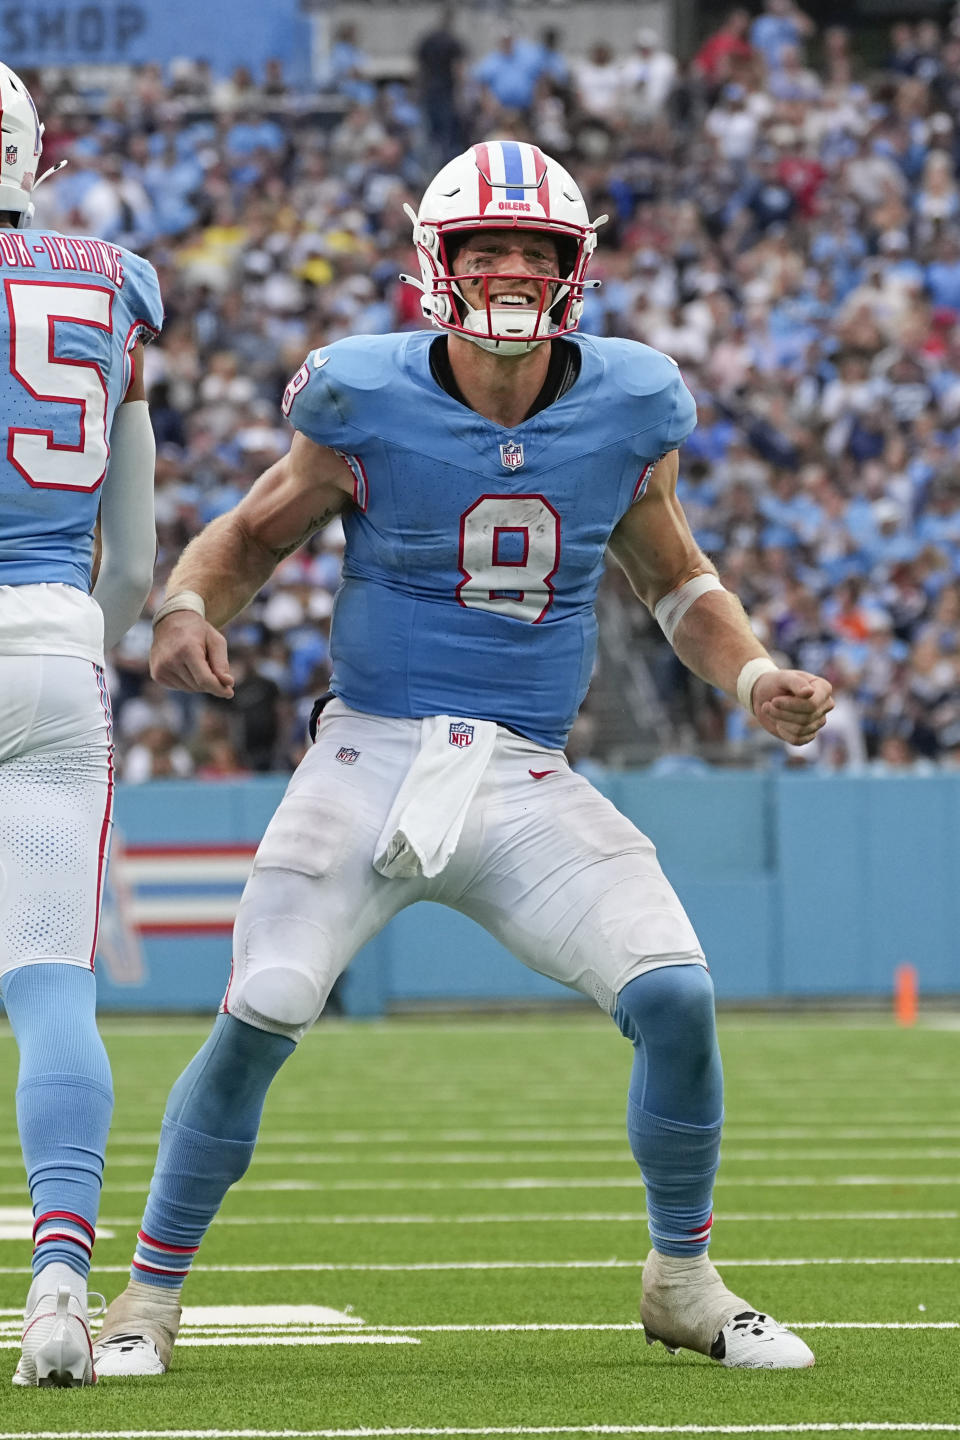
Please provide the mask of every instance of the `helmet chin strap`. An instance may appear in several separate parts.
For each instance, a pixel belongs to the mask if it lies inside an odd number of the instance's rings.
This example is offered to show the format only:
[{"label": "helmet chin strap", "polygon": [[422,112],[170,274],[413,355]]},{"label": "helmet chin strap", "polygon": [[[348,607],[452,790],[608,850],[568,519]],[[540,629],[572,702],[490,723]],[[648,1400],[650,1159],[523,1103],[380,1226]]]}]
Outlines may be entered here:
[{"label": "helmet chin strap", "polygon": [[[463,337],[492,352],[504,355],[515,355],[527,353],[552,338],[552,334],[559,328],[551,319],[550,312],[564,299],[568,287],[561,285],[548,306],[541,311],[492,304],[479,310],[469,305],[459,286],[453,286],[463,305],[461,324]],[[583,289],[599,288],[601,281],[583,281]],[[511,335],[511,326],[516,327],[518,333]],[[488,330],[494,335],[482,333]]]},{"label": "helmet chin strap", "polygon": [[[478,310],[468,306],[462,315],[460,335],[483,348],[502,355],[516,355],[527,353],[551,338],[551,331],[557,329],[551,324],[547,311],[538,318],[548,326],[546,333],[535,333],[534,323],[538,319],[537,311],[519,311],[509,307],[491,305],[488,309]],[[483,333],[488,329],[500,338]],[[515,333],[511,334],[511,326],[515,328]]]},{"label": "helmet chin strap", "polygon": [[492,339],[486,336],[474,334],[465,329],[454,332],[459,338],[465,340],[490,353],[509,357],[527,354],[550,340],[549,336],[524,341],[516,340]]}]

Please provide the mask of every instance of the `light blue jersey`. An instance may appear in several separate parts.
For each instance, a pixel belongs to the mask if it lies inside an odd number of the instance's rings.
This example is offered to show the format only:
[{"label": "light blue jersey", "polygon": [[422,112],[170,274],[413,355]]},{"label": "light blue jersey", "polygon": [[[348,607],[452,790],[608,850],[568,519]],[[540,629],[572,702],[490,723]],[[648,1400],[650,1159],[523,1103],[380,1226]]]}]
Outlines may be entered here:
[{"label": "light blue jersey", "polygon": [[141,333],[157,334],[163,315],[157,277],[150,263],[124,249],[95,239],[66,236],[33,229],[18,231],[0,228],[0,351],[9,358],[0,368],[0,408],[7,440],[0,450],[0,586],[58,582],[89,592],[94,528],[109,455],[109,438],[116,406],[123,400],[131,379],[130,353]]},{"label": "light blue jersey", "polygon": [[695,404],[673,360],[635,341],[575,336],[581,359],[580,376],[561,398],[511,430],[492,423],[448,395],[432,376],[428,356],[436,334],[424,332],[346,339],[311,354],[288,388],[283,407],[295,427],[315,442],[339,450],[354,474],[354,505],[345,516],[346,550],[332,629],[333,689],[348,705],[365,712],[404,718],[446,713],[493,720],[547,746],[561,748],[590,682],[596,647],[595,599],[610,533],[642,492],[651,466],[686,438],[695,425]]}]

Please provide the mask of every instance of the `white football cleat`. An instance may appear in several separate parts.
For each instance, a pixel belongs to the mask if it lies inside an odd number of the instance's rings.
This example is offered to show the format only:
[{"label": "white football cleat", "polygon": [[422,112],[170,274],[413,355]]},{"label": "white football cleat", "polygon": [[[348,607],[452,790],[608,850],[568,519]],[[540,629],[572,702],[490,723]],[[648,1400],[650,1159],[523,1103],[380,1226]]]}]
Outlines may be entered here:
[{"label": "white football cleat", "polygon": [[93,1349],[98,1377],[151,1376],[164,1374],[169,1367],[179,1326],[181,1311],[178,1291],[174,1292],[131,1279],[127,1287],[108,1307]]},{"label": "white football cleat", "polygon": [[641,1316],[647,1344],[662,1343],[672,1353],[684,1347],[705,1355],[727,1368],[793,1369],[814,1366],[815,1358],[811,1350],[798,1336],[766,1314],[758,1312],[728,1289],[706,1254],[692,1258],[666,1257],[652,1249],[644,1265]]},{"label": "white football cleat", "polygon": [[11,1383],[18,1386],[61,1387],[77,1387],[96,1383],[87,1310],[83,1297],[75,1294],[68,1285],[60,1284],[55,1293],[41,1294],[25,1318],[21,1356]]}]

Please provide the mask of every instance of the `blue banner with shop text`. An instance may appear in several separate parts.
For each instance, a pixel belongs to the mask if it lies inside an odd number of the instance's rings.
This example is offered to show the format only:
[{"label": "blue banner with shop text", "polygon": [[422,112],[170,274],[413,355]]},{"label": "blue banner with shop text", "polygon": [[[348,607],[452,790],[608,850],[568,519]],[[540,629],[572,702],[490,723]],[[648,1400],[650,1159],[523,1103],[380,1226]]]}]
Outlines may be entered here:
[{"label": "blue banner with shop text", "polygon": [[208,60],[216,74],[226,74],[242,63],[258,75],[266,59],[281,58],[291,79],[306,79],[305,68],[310,51],[310,26],[295,0],[207,0],[166,0],[160,5],[139,0],[31,0],[29,4],[0,4],[0,57],[14,69],[47,66],[160,63],[164,65],[179,57]]}]

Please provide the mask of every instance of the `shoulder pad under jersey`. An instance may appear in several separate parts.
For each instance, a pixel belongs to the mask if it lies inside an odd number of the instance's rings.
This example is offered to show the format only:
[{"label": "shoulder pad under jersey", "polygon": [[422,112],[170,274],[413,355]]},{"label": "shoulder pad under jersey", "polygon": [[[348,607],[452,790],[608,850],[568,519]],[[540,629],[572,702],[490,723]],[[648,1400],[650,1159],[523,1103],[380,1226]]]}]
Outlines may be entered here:
[{"label": "shoulder pad under jersey", "polygon": [[163,324],[164,313],[158,278],[153,264],[135,253],[118,246],[123,273],[123,283],[119,291],[119,296],[129,317],[128,324],[140,332],[136,337],[148,340],[159,334]]},{"label": "shoulder pad under jersey", "polygon": [[638,342],[626,339],[589,337],[602,356],[605,366],[605,383],[620,393],[620,404],[624,405],[627,428],[637,436],[638,444],[643,451],[657,458],[680,446],[696,426],[696,405],[675,361],[664,353]]},{"label": "shoulder pad under jersey", "polygon": [[383,390],[401,376],[401,349],[410,336],[400,334],[349,337],[312,351],[286,387],[281,408],[292,425],[315,443],[335,448],[355,443],[359,433],[370,433],[378,410],[384,403]]}]

